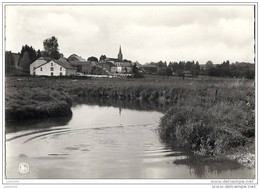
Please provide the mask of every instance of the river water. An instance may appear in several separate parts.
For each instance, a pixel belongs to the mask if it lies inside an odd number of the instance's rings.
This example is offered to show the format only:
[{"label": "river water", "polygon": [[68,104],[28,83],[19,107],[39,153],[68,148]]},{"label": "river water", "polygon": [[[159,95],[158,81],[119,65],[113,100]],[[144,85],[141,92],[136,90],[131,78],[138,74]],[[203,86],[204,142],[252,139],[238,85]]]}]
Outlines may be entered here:
[{"label": "river water", "polygon": [[160,140],[157,130],[159,121],[163,113],[155,110],[140,108],[135,109],[121,106],[95,105],[95,103],[87,104],[82,103],[72,106],[73,116],[69,118],[60,118],[37,121],[22,122],[9,124],[6,128],[6,178],[36,178],[40,179],[63,178],[82,178],[86,179],[91,178],[170,178],[175,179],[204,178],[238,178],[243,179],[247,178],[254,179],[254,170],[247,169],[234,161],[225,160],[219,161],[204,161],[193,157],[191,153],[178,149],[167,148]]}]

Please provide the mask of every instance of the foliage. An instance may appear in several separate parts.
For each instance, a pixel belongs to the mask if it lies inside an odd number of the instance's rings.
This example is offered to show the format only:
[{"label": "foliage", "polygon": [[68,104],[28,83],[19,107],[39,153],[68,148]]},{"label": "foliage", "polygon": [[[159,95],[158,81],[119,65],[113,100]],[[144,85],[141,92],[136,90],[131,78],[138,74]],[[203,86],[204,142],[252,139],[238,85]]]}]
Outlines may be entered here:
[{"label": "foliage", "polygon": [[15,66],[14,63],[11,51],[6,51],[5,54],[5,73],[11,73]]},{"label": "foliage", "polygon": [[71,111],[70,109],[72,102],[70,98],[64,93],[57,92],[56,90],[46,89],[42,90],[42,89],[37,87],[33,88],[22,87],[18,90],[15,90],[15,88],[8,88],[6,92],[6,106],[5,115],[7,121],[14,120],[24,120],[37,118],[52,117],[71,115]]},{"label": "foliage", "polygon": [[221,64],[217,65],[214,67],[212,65],[208,66],[206,64],[206,74],[210,76],[221,77],[228,77],[243,78],[254,79],[255,77],[255,71],[254,64],[246,63],[238,63],[238,62],[230,64],[229,60],[225,61]]},{"label": "foliage", "polygon": [[143,74],[142,75],[139,69],[136,64],[137,63],[135,63],[132,68],[132,74],[134,78],[140,78],[144,77]]},{"label": "foliage", "polygon": [[[254,81],[245,79],[203,77],[182,79],[177,77],[164,78],[157,76],[148,76],[142,79],[128,78],[101,78],[85,80],[77,80],[66,78],[53,78],[29,77],[22,80],[17,80],[17,77],[7,77],[6,84],[6,113],[13,113],[9,115],[37,116],[42,114],[32,113],[36,109],[40,112],[48,107],[51,112],[60,111],[63,109],[68,113],[67,108],[70,104],[66,94],[71,96],[94,97],[116,99],[127,99],[128,102],[140,101],[144,103],[148,102],[152,102],[162,107],[171,107],[160,121],[159,132],[161,140],[170,146],[176,146],[189,148],[197,154],[205,156],[216,156],[226,154],[238,149],[253,150],[255,138],[255,100]],[[24,111],[31,113],[25,114]],[[64,114],[60,112],[58,115]]]},{"label": "foliage", "polygon": [[30,64],[40,57],[41,56],[40,51],[39,49],[37,52],[36,52],[34,48],[32,46],[24,45],[26,46],[22,46],[21,52],[20,54],[19,61],[18,65],[21,67],[24,72],[29,72],[30,68]]},{"label": "foliage", "polygon": [[236,84],[234,79],[233,83],[223,85],[217,84],[217,83],[209,88],[202,85],[184,97],[178,100],[177,104],[170,109],[161,120],[159,132],[162,140],[163,141],[170,146],[184,147],[189,148],[198,154],[205,156],[213,156],[228,153],[229,150],[241,147],[252,145],[252,138],[254,138],[255,127],[254,110],[254,92],[253,85],[250,86],[238,80]]},{"label": "foliage", "polygon": [[20,60],[19,64],[22,68],[24,72],[29,72],[30,70],[30,65],[32,62],[29,56],[29,54],[26,50],[23,54],[23,55]]},{"label": "foliage", "polygon": [[98,62],[98,59],[96,57],[92,56],[88,58],[87,61],[93,61]]},{"label": "foliage", "polygon": [[54,36],[50,37],[52,38],[48,38],[43,41],[43,44],[44,50],[42,55],[45,57],[49,57],[55,59],[59,59],[61,56],[60,52],[59,54],[59,50],[58,39]]},{"label": "foliage", "polygon": [[105,61],[106,57],[106,55],[101,55],[99,61],[100,62],[101,61]]},{"label": "foliage", "polygon": [[[175,62],[170,62],[168,66],[174,75],[181,76],[185,75],[184,74],[184,71],[188,72],[193,76],[198,76],[200,71],[200,66],[198,61],[195,63],[194,61],[190,61],[184,62],[186,61],[180,61],[179,63]],[[170,71],[167,72],[170,73]]]}]

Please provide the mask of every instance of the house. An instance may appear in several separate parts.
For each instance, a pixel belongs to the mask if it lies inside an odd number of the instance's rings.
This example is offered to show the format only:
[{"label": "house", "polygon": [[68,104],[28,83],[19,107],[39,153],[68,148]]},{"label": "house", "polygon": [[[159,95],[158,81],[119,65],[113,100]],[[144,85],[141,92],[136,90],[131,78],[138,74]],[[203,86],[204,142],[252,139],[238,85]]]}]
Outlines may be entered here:
[{"label": "house", "polygon": [[63,76],[76,75],[76,69],[69,64],[65,58],[61,58],[58,60],[50,60],[47,58],[42,58],[42,57],[34,61],[30,66],[30,73],[31,75],[46,76]]},{"label": "house", "polygon": [[105,70],[109,71],[110,72],[111,72],[111,68],[115,66],[112,62],[108,61],[102,61],[98,63],[98,66]]},{"label": "house", "polygon": [[132,64],[129,62],[117,62],[115,66],[111,67],[111,72],[116,73],[131,73],[132,71]]},{"label": "house", "polygon": [[39,67],[39,66],[44,64],[51,60],[51,58],[47,57],[41,57],[39,58],[33,62],[30,66],[30,75],[34,75],[34,72],[35,68]]},{"label": "house", "polygon": [[73,55],[69,56],[68,61],[69,62],[71,66],[76,68],[77,72],[82,72],[80,73],[88,74],[92,73],[93,68],[96,66],[96,62],[94,61],[87,61],[83,58],[75,54],[71,54]]},{"label": "house", "polygon": [[107,70],[113,73],[131,73],[132,71],[132,66],[131,61],[123,60],[123,56],[121,48],[121,46],[120,45],[118,56],[117,58],[107,58],[104,60],[100,61],[99,65],[106,69]]}]

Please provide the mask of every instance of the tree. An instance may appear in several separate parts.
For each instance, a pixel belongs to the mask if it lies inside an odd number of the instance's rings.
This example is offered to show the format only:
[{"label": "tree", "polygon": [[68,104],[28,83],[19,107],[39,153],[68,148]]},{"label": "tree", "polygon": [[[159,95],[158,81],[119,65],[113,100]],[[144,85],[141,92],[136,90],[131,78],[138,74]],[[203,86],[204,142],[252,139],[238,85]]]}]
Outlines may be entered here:
[{"label": "tree", "polygon": [[209,60],[208,62],[207,60],[206,66],[206,70],[208,70],[212,68],[213,68],[213,62]]},{"label": "tree", "polygon": [[46,39],[43,41],[43,45],[44,49],[43,56],[48,57],[55,59],[59,59],[61,56],[59,52],[59,49],[58,40],[55,36],[51,36],[53,37]]},{"label": "tree", "polygon": [[98,62],[98,59],[96,57],[92,56],[88,58],[87,61],[93,61]]},{"label": "tree", "polygon": [[22,68],[24,72],[29,72],[30,70],[30,65],[32,62],[29,56],[28,50],[27,52],[26,50],[23,54],[23,55],[19,61],[19,64]]},{"label": "tree", "polygon": [[132,68],[132,76],[135,78],[140,78],[144,77],[140,72],[138,68],[137,67],[136,63],[135,62]]},{"label": "tree", "polygon": [[14,67],[15,67],[11,51],[6,51],[5,54],[5,73],[10,73],[12,72]]},{"label": "tree", "polygon": [[99,61],[105,61],[106,57],[106,55],[101,55]]},{"label": "tree", "polygon": [[51,51],[50,57],[57,60],[61,58],[61,54],[57,51],[53,51],[52,53]]},{"label": "tree", "polygon": [[197,64],[193,64],[191,70],[192,75],[194,76],[198,76],[200,71],[200,66],[198,61],[195,63]]},{"label": "tree", "polygon": [[170,62],[168,66],[169,67],[171,68],[172,72],[176,73],[179,68],[179,66],[177,62],[172,62],[174,63]]},{"label": "tree", "polygon": [[41,55],[42,57],[41,52],[39,48],[36,53],[36,55],[37,59],[41,57]]},{"label": "tree", "polygon": [[39,59],[38,55],[35,50],[32,46],[28,46],[27,43],[24,47],[23,45],[22,47],[20,55],[18,65],[23,68],[21,69],[25,72],[29,72],[30,68],[30,64],[36,60],[38,57]]}]

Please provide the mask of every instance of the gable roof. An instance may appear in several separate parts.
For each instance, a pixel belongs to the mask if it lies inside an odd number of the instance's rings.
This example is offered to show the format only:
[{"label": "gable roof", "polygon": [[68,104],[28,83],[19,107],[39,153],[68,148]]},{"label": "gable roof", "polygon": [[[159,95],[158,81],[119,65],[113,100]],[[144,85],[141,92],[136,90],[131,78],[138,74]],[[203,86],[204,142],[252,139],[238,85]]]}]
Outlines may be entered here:
[{"label": "gable roof", "polygon": [[41,64],[34,69],[36,69],[42,66],[51,62],[52,61],[67,69],[74,69],[67,61],[65,58],[61,58],[58,60],[51,60],[46,62],[42,64]]},{"label": "gable roof", "polygon": [[75,54],[73,54],[68,57],[68,61],[87,61],[85,59]]},{"label": "gable roof", "polygon": [[47,59],[46,61],[44,57],[41,57],[39,58],[30,64],[30,67],[32,67],[32,66],[36,68],[46,63],[47,61],[48,63]]},{"label": "gable roof", "polygon": [[61,58],[58,60],[52,60],[61,66],[67,69],[74,69],[65,58]]}]

